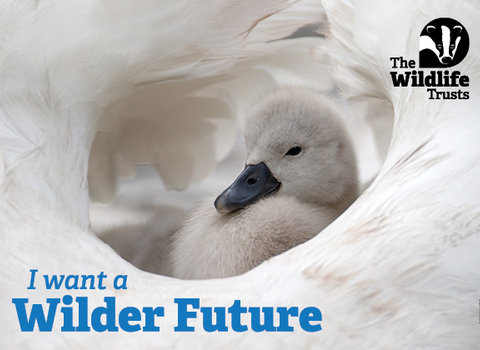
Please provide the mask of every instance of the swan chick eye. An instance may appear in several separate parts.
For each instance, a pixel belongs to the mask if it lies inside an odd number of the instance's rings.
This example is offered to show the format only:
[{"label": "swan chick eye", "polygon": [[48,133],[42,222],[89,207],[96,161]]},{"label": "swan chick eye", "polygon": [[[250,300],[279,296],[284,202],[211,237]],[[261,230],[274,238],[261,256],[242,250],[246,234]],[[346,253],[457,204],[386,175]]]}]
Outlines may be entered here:
[{"label": "swan chick eye", "polygon": [[301,147],[297,146],[293,147],[284,155],[295,156],[301,153],[302,149]]}]

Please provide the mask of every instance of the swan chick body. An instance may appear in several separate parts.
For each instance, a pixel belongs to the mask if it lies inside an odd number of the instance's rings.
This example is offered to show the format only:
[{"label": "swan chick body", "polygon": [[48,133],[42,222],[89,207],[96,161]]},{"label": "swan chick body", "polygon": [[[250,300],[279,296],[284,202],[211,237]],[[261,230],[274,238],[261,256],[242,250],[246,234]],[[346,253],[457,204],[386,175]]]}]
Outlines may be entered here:
[{"label": "swan chick body", "polygon": [[215,200],[216,211],[210,200],[200,206],[173,237],[171,252],[171,275],[178,278],[195,279],[226,277],[244,273],[264,261],[312,238],[340,215],[358,197],[358,180],[355,154],[339,108],[333,98],[326,93],[305,86],[292,86],[279,89],[265,96],[253,109],[252,113],[246,119],[244,128],[247,154],[246,167],[233,184]]}]

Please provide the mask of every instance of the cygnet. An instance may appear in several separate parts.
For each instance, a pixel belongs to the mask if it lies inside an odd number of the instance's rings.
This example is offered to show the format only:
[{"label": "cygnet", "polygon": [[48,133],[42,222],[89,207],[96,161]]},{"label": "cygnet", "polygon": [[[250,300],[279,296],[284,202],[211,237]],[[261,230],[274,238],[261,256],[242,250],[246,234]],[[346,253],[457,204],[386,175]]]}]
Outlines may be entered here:
[{"label": "cygnet", "polygon": [[312,238],[339,216],[358,197],[358,179],[355,153],[345,125],[341,107],[331,94],[304,86],[291,86],[278,89],[264,96],[254,107],[245,121],[244,130],[247,154],[245,169],[231,185],[213,201],[208,201],[199,207],[184,223],[182,228],[173,235],[170,256],[171,276],[184,279],[202,279],[227,277],[244,273],[268,259]]}]

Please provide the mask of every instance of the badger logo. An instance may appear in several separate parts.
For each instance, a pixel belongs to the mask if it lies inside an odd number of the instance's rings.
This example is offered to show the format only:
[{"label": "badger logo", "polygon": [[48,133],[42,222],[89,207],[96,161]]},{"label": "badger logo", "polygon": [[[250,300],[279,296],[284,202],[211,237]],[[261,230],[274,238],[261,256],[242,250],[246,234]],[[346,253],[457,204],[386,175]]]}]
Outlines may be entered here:
[{"label": "badger logo", "polygon": [[437,18],[426,25],[423,29],[420,35],[420,51],[419,64],[420,68],[446,68],[454,66],[461,62],[467,54],[469,47],[469,37],[467,31],[463,25],[457,21],[451,18]]}]

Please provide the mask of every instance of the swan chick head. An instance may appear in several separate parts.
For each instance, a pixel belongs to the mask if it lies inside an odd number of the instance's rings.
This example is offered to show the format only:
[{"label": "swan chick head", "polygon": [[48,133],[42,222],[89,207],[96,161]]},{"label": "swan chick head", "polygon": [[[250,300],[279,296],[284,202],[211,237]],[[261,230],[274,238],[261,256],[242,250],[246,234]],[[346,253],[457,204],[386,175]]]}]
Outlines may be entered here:
[{"label": "swan chick head", "polygon": [[230,187],[225,190],[215,201],[216,210],[223,214],[245,207],[268,195],[295,197],[303,202],[321,206],[328,205],[344,208],[348,207],[358,195],[358,179],[355,153],[343,120],[343,116],[338,102],[328,94],[306,86],[292,86],[278,89],[262,98],[254,107],[250,115],[246,117],[244,129],[247,156],[245,169]]}]

